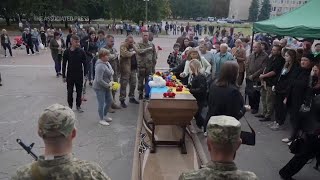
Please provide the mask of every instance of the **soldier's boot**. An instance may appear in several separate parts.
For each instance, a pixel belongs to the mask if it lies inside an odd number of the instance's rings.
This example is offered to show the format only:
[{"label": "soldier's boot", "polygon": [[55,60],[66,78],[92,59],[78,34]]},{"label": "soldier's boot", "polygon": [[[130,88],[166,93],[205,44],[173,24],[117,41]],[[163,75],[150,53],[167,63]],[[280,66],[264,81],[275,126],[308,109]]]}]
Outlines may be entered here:
[{"label": "soldier's boot", "polygon": [[123,108],[127,108],[127,106],[124,100],[119,101],[121,102],[122,109]]},{"label": "soldier's boot", "polygon": [[129,102],[135,104],[139,104],[139,103],[136,99],[132,97],[132,98],[129,99]]},{"label": "soldier's boot", "polygon": [[112,109],[121,109],[121,107],[113,102],[111,106]]},{"label": "soldier's boot", "polygon": [[110,107],[108,111],[110,113],[115,113],[115,110]]},{"label": "soldier's boot", "polygon": [[121,109],[121,107],[115,103],[115,93],[117,92],[113,91],[112,92],[113,102],[111,106],[112,109]]}]

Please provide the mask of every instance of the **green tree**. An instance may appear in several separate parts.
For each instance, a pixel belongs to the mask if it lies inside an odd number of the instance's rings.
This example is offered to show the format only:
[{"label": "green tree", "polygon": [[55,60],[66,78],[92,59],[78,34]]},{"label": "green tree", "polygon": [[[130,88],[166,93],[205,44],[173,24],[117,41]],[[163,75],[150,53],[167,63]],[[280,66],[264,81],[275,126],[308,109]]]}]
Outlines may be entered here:
[{"label": "green tree", "polygon": [[266,20],[270,18],[271,7],[270,0],[264,0],[262,3],[262,5],[258,18],[259,21]]},{"label": "green tree", "polygon": [[[146,3],[142,0],[72,0],[50,0],[1,0],[0,7],[0,17],[6,19],[8,25],[10,25],[10,19],[17,18],[18,17],[26,19],[29,21],[38,20],[34,17],[41,16],[89,16],[90,19],[107,18],[128,20],[132,20],[136,22],[143,21],[145,18],[145,13]],[[171,13],[171,7],[170,0],[150,0],[148,3],[148,20],[153,21],[158,21],[162,19],[167,18]]]},{"label": "green tree", "polygon": [[211,10],[210,15],[211,16],[219,18],[224,18],[228,17],[229,13],[230,0],[212,0],[210,5],[209,5]]},{"label": "green tree", "polygon": [[258,0],[252,0],[249,10],[249,16],[248,20],[252,22],[253,22],[257,21],[259,12],[259,4]]},{"label": "green tree", "polygon": [[[213,0],[170,0],[170,5],[172,13],[172,17],[175,18],[181,18],[186,19],[200,17],[206,17],[210,16],[211,11],[212,7],[212,3],[210,2]],[[224,1],[225,3],[225,0],[221,0],[219,1]]]}]

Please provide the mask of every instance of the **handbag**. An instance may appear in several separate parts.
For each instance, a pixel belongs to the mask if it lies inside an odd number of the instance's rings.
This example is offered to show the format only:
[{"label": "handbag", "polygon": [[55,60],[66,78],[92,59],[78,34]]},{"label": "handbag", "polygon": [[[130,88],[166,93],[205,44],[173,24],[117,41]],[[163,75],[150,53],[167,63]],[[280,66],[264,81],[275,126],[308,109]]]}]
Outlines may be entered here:
[{"label": "handbag", "polygon": [[301,153],[302,150],[305,145],[305,141],[302,136],[302,135],[298,137],[293,140],[289,146],[290,152],[293,154],[297,154]]},{"label": "handbag", "polygon": [[45,48],[43,44],[41,43],[39,43],[39,49],[43,50]]},{"label": "handbag", "polygon": [[[250,146],[254,146],[256,143],[256,135],[255,131],[252,127],[248,121],[245,116],[243,116],[251,131],[252,132],[241,131],[240,137],[242,140],[242,144],[248,145]],[[245,102],[246,104],[247,95],[245,95]]]},{"label": "handbag", "polygon": [[244,118],[248,125],[251,131],[252,132],[241,131],[240,137],[242,140],[242,144],[248,145],[251,146],[255,146],[256,142],[256,135],[255,131],[245,117],[244,115]]}]

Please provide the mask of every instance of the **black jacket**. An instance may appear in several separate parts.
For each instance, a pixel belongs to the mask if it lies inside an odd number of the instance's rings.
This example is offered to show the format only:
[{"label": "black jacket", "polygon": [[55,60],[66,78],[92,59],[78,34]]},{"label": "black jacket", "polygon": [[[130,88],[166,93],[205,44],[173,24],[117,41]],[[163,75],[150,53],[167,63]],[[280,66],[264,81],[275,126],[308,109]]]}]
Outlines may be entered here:
[{"label": "black jacket", "polygon": [[[45,40],[46,38],[46,32],[44,31],[40,31],[40,36],[42,40]],[[44,43],[46,42],[41,42]]]},{"label": "black jacket", "polygon": [[184,60],[176,67],[171,69],[171,72],[179,74],[183,72],[184,71],[185,63],[186,65],[186,60]]},{"label": "black jacket", "polygon": [[196,99],[198,103],[204,103],[206,100],[207,85],[206,81],[206,77],[204,75],[200,74],[197,76],[193,76],[191,81],[189,85],[187,87],[189,88],[190,92]]},{"label": "black jacket", "polygon": [[312,100],[311,109],[307,116],[302,118],[306,118],[301,120],[304,122],[302,124],[301,122],[303,132],[305,132],[309,134],[313,134],[320,135],[320,97],[320,92],[318,92],[318,94],[312,96]]},{"label": "black jacket", "polygon": [[186,61],[187,60],[183,60],[177,67],[171,69],[171,73],[172,71],[176,77],[181,80],[181,82],[185,85],[187,85],[188,81],[188,77],[190,76],[184,77],[186,78],[181,78],[180,76],[180,72],[181,74],[184,70],[185,65]]},{"label": "black jacket", "polygon": [[232,85],[230,86],[224,87],[220,87],[215,84],[212,84],[209,91],[208,107],[208,111],[206,119],[209,120],[211,116],[225,115],[233,117],[237,119],[241,119],[245,112],[244,103],[243,97],[242,96],[238,88]]},{"label": "black jacket", "polygon": [[300,108],[303,103],[304,99],[305,100],[309,82],[311,69],[304,69],[300,67],[297,70],[297,75],[293,81],[292,82],[290,88],[289,86],[289,91],[287,99],[287,106],[291,108],[295,111],[299,111]]},{"label": "black jacket", "polygon": [[89,58],[91,58],[94,56],[91,54],[96,54],[97,51],[98,53],[98,48],[95,41],[92,41],[88,39],[87,40],[83,42],[83,47],[86,53]]},{"label": "black jacket", "polygon": [[276,73],[276,75],[272,77],[266,78],[263,79],[266,81],[266,85],[269,87],[271,87],[276,84],[277,79],[277,77],[280,73],[281,74],[282,67],[283,67],[285,63],[285,59],[280,55],[278,56],[271,56],[268,61],[267,64],[264,74],[268,73],[272,71]]},{"label": "black jacket", "polygon": [[[1,44],[4,44],[5,42],[5,35],[3,34],[1,34]],[[8,43],[11,44],[9,36],[7,34],[8,38]]]},{"label": "black jacket", "polygon": [[24,39],[23,39],[25,44],[27,44],[27,45],[32,47],[33,43],[32,42],[32,37],[31,33],[27,33],[29,34],[25,34]]},{"label": "black jacket", "polygon": [[[70,48],[66,50],[63,55],[63,59],[62,74],[63,78],[68,77],[66,78],[73,78],[81,80],[83,79],[83,76],[86,76],[88,71],[87,72],[86,54],[84,50],[80,48],[76,48],[75,50],[71,51]],[[66,68],[67,70],[67,77],[66,75]]]},{"label": "black jacket", "polygon": [[292,66],[289,72],[285,73],[280,72],[277,77],[275,84],[275,89],[277,94],[283,94],[287,96],[288,96],[291,85],[296,77],[297,77],[299,70],[299,66],[300,65],[296,64]]}]

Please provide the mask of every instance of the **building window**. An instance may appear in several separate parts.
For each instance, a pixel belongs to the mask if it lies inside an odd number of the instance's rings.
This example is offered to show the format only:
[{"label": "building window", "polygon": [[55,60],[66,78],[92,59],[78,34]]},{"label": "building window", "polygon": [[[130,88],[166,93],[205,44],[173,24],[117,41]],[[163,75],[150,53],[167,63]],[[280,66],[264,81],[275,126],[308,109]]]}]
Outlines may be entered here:
[{"label": "building window", "polygon": [[276,11],[276,7],[273,7],[273,11]]}]

